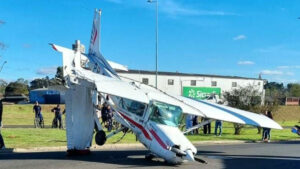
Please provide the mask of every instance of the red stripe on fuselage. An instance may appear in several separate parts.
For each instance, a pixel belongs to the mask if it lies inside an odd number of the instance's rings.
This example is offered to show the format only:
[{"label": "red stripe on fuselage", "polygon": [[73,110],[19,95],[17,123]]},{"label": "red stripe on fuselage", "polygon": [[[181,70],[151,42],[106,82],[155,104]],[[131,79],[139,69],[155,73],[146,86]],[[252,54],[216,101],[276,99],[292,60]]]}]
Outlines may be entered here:
[{"label": "red stripe on fuselage", "polygon": [[134,125],[140,129],[148,140],[152,140],[149,134],[144,127],[136,122],[125,115],[123,113],[119,112],[124,118]]},{"label": "red stripe on fuselage", "polygon": [[93,44],[92,42],[93,46],[97,37],[97,29],[96,31],[93,39]]},{"label": "red stripe on fuselage", "polygon": [[157,134],[156,134],[154,130],[150,129],[151,134],[152,134],[157,141],[161,146],[163,148],[167,150],[167,147]]}]

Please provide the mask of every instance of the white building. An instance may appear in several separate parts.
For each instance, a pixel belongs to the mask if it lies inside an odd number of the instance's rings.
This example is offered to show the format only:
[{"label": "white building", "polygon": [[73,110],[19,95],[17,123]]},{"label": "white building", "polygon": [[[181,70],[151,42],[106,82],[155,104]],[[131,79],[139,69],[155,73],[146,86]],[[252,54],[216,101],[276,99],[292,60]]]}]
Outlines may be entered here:
[{"label": "white building", "polygon": [[[262,100],[264,100],[264,85],[266,81],[262,79],[256,78],[251,78],[232,76],[207,75],[203,74],[177,73],[179,72],[158,72],[158,77],[157,88],[170,94],[187,96],[192,97],[198,99],[202,99],[214,93],[221,96],[223,92],[232,90],[239,87],[245,87],[250,85],[255,87],[261,94]],[[117,71],[120,76],[124,79],[128,78],[137,81],[153,86],[155,86],[155,71],[133,70],[127,71]]]}]

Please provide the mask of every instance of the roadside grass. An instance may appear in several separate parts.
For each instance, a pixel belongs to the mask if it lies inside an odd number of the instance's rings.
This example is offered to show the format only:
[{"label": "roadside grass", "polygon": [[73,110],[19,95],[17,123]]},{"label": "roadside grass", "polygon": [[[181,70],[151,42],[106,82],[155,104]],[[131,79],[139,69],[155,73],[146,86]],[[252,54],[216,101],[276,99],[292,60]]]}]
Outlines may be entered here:
[{"label": "roadside grass", "polygon": [[[66,134],[65,130],[53,129],[17,128],[3,128],[1,132],[4,138],[6,146],[9,148],[24,148],[43,147],[62,146],[66,146]],[[289,140],[300,139],[298,135],[292,133],[290,128],[299,122],[300,116],[300,106],[281,106],[278,111],[274,113],[275,120],[284,127],[287,127],[282,130],[271,130],[271,141]],[[199,130],[200,134],[196,135],[187,135],[188,139],[194,142],[216,140],[232,140],[255,141],[261,141],[261,134],[257,134],[257,128],[250,126],[244,126],[240,135],[233,135],[234,131],[233,124],[225,122],[223,124],[223,133],[221,137],[214,136],[214,122],[211,122],[211,133],[213,134],[207,135],[202,134],[202,130]],[[26,105],[4,105],[3,120],[4,125],[33,125],[34,114],[32,110],[33,105],[30,104]],[[54,114],[50,111],[56,105],[42,105],[42,111],[45,121],[45,125],[51,125]],[[137,143],[135,135],[128,133],[119,143]],[[120,133],[107,140],[107,144],[111,144],[114,143],[122,137],[122,133]],[[64,104],[60,107],[64,110]]]},{"label": "roadside grass", "polygon": [[[1,130],[4,138],[6,146],[9,148],[22,148],[45,147],[62,146],[66,146],[66,134],[65,130],[55,129],[33,129],[11,128],[5,128]],[[232,134],[234,130],[231,128],[224,128],[222,136],[215,136],[212,130],[212,134],[207,135],[201,134],[203,133],[200,129],[200,134],[194,135],[187,135],[187,137],[191,142],[208,141],[235,140],[239,140],[252,142],[261,140],[261,134],[257,134],[257,129],[252,127],[248,127],[243,129],[241,135],[236,135]],[[271,130],[271,140],[274,141],[292,140],[299,139],[298,135],[291,133],[290,129],[284,129],[282,130]],[[119,143],[137,143],[136,138],[132,133],[128,133]],[[107,144],[113,144],[121,138],[123,134],[120,133],[107,140]],[[93,144],[95,144],[94,139],[93,140]]]},{"label": "roadside grass", "polygon": [[[33,111],[33,104],[28,104],[20,105],[22,104],[18,104],[14,105],[4,105],[3,110],[3,124],[6,125],[32,125],[33,127],[34,123],[35,114]],[[57,105],[53,105],[49,104],[50,105],[41,105],[42,109],[42,112],[44,120],[44,124],[47,125],[51,125],[54,117],[54,113],[50,111],[52,110],[51,109],[55,107]],[[64,105],[60,105],[62,111],[63,111],[65,107]],[[63,117],[63,122],[64,120],[64,115]]]}]

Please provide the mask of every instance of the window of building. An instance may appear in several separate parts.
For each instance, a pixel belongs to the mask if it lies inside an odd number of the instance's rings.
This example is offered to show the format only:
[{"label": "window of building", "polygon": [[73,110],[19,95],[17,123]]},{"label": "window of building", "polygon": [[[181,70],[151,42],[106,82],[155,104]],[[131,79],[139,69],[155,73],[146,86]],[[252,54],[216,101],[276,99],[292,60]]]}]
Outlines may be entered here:
[{"label": "window of building", "polygon": [[168,79],[168,85],[174,85],[174,80],[172,79]]},{"label": "window of building", "polygon": [[259,81],[258,83],[259,87],[261,83]]},{"label": "window of building", "polygon": [[212,81],[211,84],[211,86],[217,86],[217,82],[216,81]]},{"label": "window of building", "polygon": [[237,82],[232,82],[232,87],[237,87]]},{"label": "window of building", "polygon": [[191,80],[191,86],[196,86],[196,80]]},{"label": "window of building", "polygon": [[142,78],[142,83],[148,85],[149,83],[149,79],[147,78]]}]

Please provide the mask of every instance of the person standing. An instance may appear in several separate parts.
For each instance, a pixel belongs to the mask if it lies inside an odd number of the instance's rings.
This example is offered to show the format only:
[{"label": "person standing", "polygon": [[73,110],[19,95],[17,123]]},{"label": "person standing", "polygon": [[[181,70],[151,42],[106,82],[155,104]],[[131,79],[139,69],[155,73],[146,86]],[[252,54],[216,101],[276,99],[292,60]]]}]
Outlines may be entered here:
[{"label": "person standing", "polygon": [[[204,134],[211,134],[211,122],[209,122],[209,123],[203,126],[203,130]],[[206,121],[210,119],[205,118],[204,117],[202,121]]]},{"label": "person standing", "polygon": [[2,120],[3,106],[2,99],[0,99],[0,150],[3,149],[5,149],[5,146],[3,138],[1,133],[2,125]]},{"label": "person standing", "polygon": [[[217,136],[221,136],[222,134],[222,121],[220,120],[216,120],[215,125],[215,135]],[[218,128],[219,130],[219,135],[218,132]]]},{"label": "person standing", "polygon": [[55,116],[53,121],[55,124],[56,127],[57,125],[57,121],[59,124],[59,128],[62,129],[63,128],[62,123],[62,116],[60,106],[58,103],[57,106],[52,109],[51,111],[55,113]]},{"label": "person standing", "polygon": [[34,107],[33,106],[33,111],[35,114],[35,118],[39,118],[40,122],[40,124],[43,120],[42,112],[41,111],[42,109],[38,102],[39,101],[36,101]]},{"label": "person standing", "polygon": [[[271,129],[269,128],[263,128],[263,131],[262,140],[266,142],[270,142],[270,141],[271,133],[270,135]],[[265,115],[271,119],[273,119],[273,116],[271,111],[265,111]]]},{"label": "person standing", "polygon": [[[197,125],[198,125],[198,116],[194,116],[193,119],[193,123],[192,121],[193,125],[192,123],[193,127]],[[198,128],[194,130],[193,133],[194,134],[199,134],[198,129]]]}]

